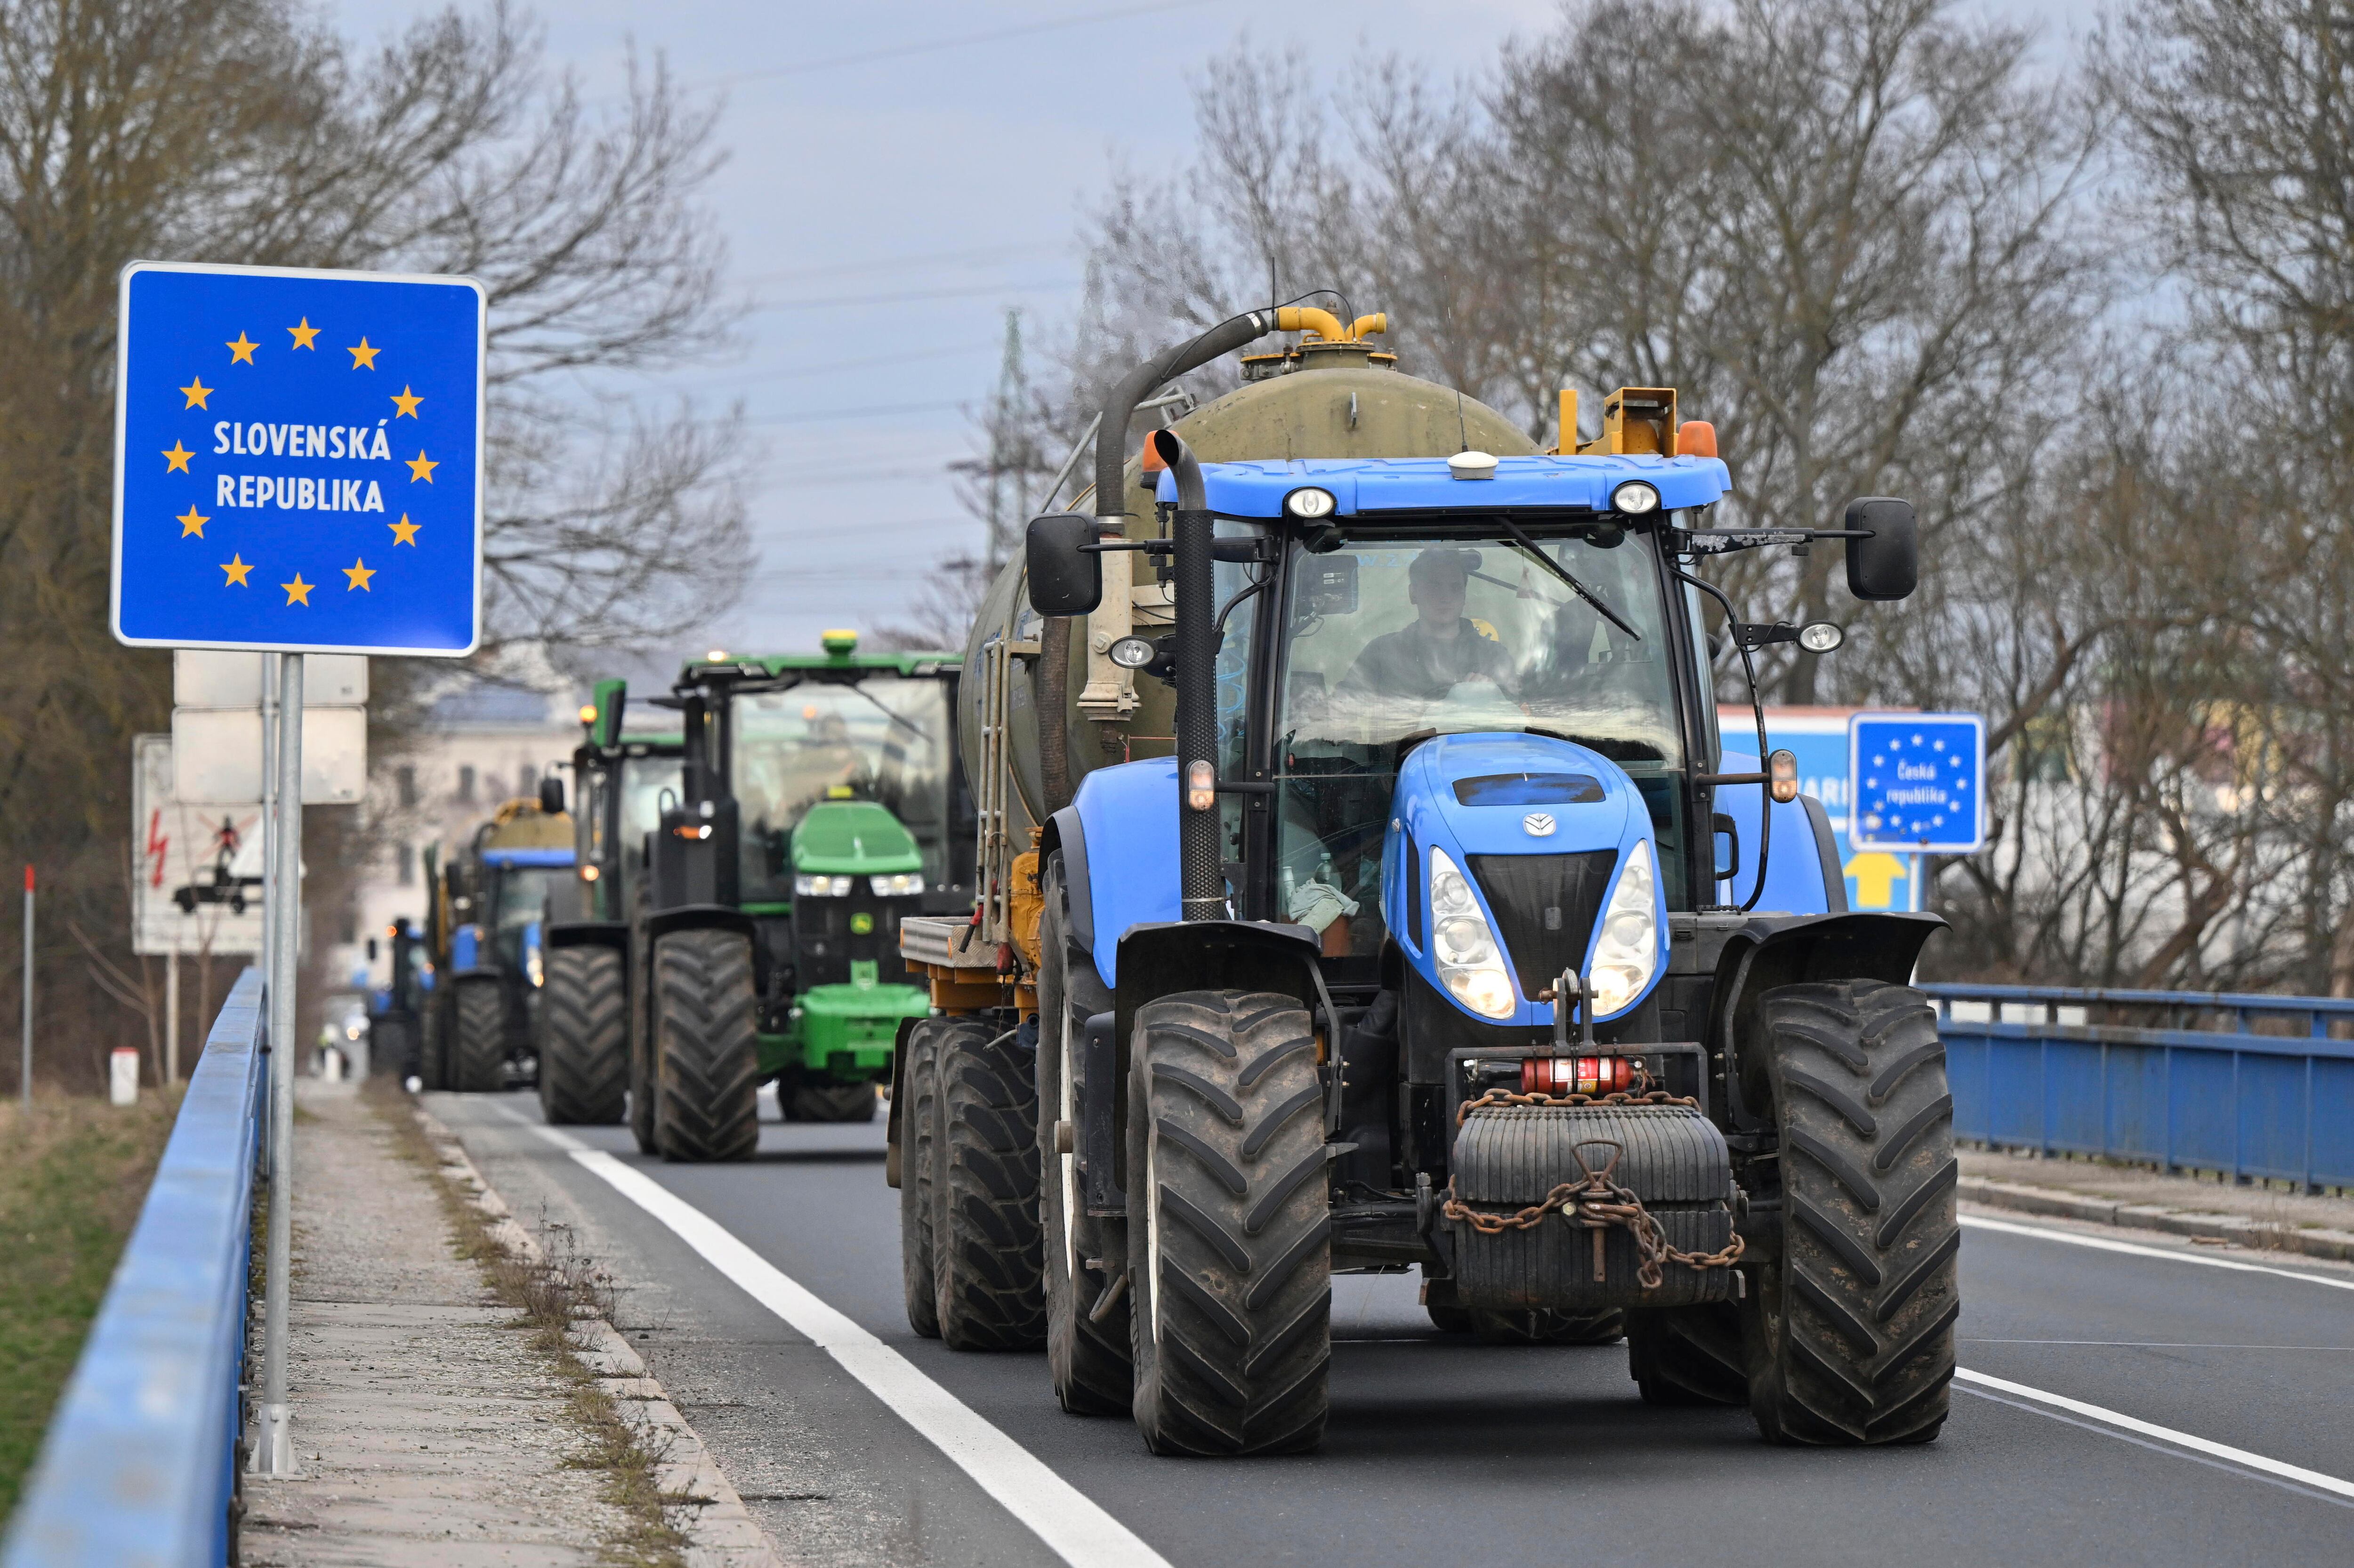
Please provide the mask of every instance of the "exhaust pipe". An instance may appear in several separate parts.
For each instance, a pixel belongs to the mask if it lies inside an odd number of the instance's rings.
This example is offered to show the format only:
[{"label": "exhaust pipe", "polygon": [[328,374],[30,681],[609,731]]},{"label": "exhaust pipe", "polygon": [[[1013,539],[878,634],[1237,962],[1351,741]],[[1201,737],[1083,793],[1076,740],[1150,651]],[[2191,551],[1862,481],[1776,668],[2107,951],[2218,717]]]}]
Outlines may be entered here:
[{"label": "exhaust pipe", "polygon": [[1168,466],[1179,494],[1174,526],[1175,653],[1174,657],[1175,736],[1180,782],[1180,860],[1183,920],[1224,919],[1226,908],[1216,784],[1214,517],[1207,506],[1200,464],[1187,444],[1171,429],[1161,429],[1149,438],[1154,451]]}]

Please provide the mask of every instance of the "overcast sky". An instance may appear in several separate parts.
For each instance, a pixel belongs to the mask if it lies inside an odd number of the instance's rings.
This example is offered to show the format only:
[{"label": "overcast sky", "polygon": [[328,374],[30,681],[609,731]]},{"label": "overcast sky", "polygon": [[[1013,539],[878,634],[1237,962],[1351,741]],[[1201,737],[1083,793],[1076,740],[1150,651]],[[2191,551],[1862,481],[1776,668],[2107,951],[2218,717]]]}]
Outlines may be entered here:
[{"label": "overcast sky", "polygon": [[[1019,5],[885,0],[761,6],[738,0],[571,0],[541,9],[551,63],[578,69],[591,94],[614,88],[628,44],[662,51],[683,81],[723,96],[719,141],[733,155],[713,188],[739,289],[758,302],[737,359],[680,379],[708,398],[742,397],[760,454],[750,511],[760,557],[743,603],[692,645],[770,652],[811,647],[826,626],[874,627],[905,603],[929,560],[978,543],[979,526],[959,510],[943,465],[970,450],[967,410],[994,380],[1005,308],[1017,305],[1044,327],[1066,313],[1077,291],[1076,216],[1118,157],[1142,170],[1182,164],[1193,141],[1189,84],[1206,60],[1243,37],[1271,50],[1296,44],[1339,69],[1363,52],[1399,52],[1442,78],[1484,70],[1509,39],[1544,29],[1554,0],[1023,0]],[[2004,15],[2063,29],[2090,16],[2090,0],[1978,0]],[[439,5],[338,2],[345,27],[361,36]]]}]

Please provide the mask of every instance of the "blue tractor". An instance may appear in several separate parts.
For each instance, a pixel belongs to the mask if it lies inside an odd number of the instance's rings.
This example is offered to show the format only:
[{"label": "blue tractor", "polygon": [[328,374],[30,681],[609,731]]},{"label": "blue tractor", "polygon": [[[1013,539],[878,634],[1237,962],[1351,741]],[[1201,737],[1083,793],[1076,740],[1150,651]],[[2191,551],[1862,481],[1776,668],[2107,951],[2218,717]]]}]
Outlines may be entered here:
[{"label": "blue tractor", "polygon": [[[1038,1232],[1008,1247],[1007,1277],[1037,1270],[1056,1393],[1075,1412],[1129,1410],[1156,1453],[1243,1456],[1311,1448],[1326,1425],[1331,1275],[1416,1269],[1438,1325],[1514,1325],[1525,1339],[1627,1339],[1633,1382],[1654,1404],[1746,1404],[1768,1441],[1824,1446],[1927,1442],[1946,1418],[1958,1298],[1951,1104],[1933,1012],[1908,981],[1935,916],[1849,912],[1824,809],[1799,792],[1794,759],[1718,728],[1713,659],[1788,641],[1827,653],[1839,629],[1744,623],[1700,567],[1727,551],[1840,543],[1857,599],[1902,599],[1917,576],[1914,510],[1901,499],[1858,500],[1833,530],[1712,527],[1730,479],[1707,426],[1677,424],[1670,389],[1613,393],[1601,439],[1579,445],[1569,411],[1555,454],[1202,463],[1174,430],[1151,434],[1146,467],[1160,466],[1156,528],[1064,513],[1030,524],[1026,591],[1040,617],[1085,617],[1099,604],[1104,562],[1146,556],[1170,591],[1174,621],[1108,648],[1114,662],[1174,688],[1174,755],[1095,768],[1042,829],[1037,975]],[[1702,597],[1725,609],[1712,645]]]}]

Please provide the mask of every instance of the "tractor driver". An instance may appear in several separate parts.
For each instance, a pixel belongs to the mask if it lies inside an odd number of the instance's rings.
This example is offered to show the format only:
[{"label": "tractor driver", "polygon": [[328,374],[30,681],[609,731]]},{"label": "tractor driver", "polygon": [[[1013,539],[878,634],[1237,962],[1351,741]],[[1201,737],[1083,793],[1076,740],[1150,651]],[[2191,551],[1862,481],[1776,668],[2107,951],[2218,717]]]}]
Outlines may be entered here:
[{"label": "tractor driver", "polygon": [[1340,682],[1338,691],[1436,702],[1466,683],[1498,683],[1509,674],[1512,661],[1500,641],[1464,616],[1468,580],[1481,560],[1477,551],[1438,545],[1420,551],[1408,568],[1409,598],[1417,614],[1413,623],[1368,641]]}]

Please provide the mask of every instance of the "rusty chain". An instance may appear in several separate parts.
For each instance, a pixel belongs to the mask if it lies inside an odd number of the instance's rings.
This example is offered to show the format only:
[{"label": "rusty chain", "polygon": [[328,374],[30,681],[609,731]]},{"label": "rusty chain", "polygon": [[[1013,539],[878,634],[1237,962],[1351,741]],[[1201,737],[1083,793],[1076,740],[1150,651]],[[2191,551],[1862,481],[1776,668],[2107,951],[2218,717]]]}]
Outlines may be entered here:
[{"label": "rusty chain", "polygon": [[[1664,1281],[1663,1262],[1674,1262],[1694,1269],[1728,1268],[1736,1264],[1745,1250],[1744,1239],[1736,1234],[1725,1248],[1704,1254],[1687,1252],[1667,1244],[1658,1224],[1633,1191],[1609,1180],[1624,1152],[1623,1146],[1608,1139],[1590,1139],[1572,1147],[1571,1155],[1580,1170],[1581,1179],[1557,1184],[1542,1202],[1508,1215],[1474,1210],[1460,1199],[1451,1176],[1442,1213],[1448,1220],[1469,1224],[1478,1234],[1492,1235],[1535,1226],[1557,1211],[1570,1225],[1593,1231],[1593,1281],[1604,1282],[1605,1232],[1613,1226],[1628,1229],[1641,1258],[1637,1278],[1645,1291],[1658,1289]],[[1584,1147],[1610,1147],[1614,1155],[1599,1171],[1593,1170],[1582,1156]],[[1643,1102],[1632,1102],[1621,1095],[1611,1098],[1631,1103],[1674,1103],[1657,1094]],[[1506,1103],[1528,1103],[1538,1097],[1514,1095]],[[1581,1096],[1571,1097],[1584,1103],[1595,1103]]]},{"label": "rusty chain", "polygon": [[1573,1093],[1563,1097],[1522,1093],[1500,1087],[1488,1089],[1479,1099],[1466,1100],[1458,1107],[1456,1120],[1458,1129],[1472,1110],[1517,1106],[1549,1107],[1668,1106],[1700,1108],[1695,1097],[1673,1096],[1661,1089],[1640,1094],[1617,1090],[1604,1097]]}]

